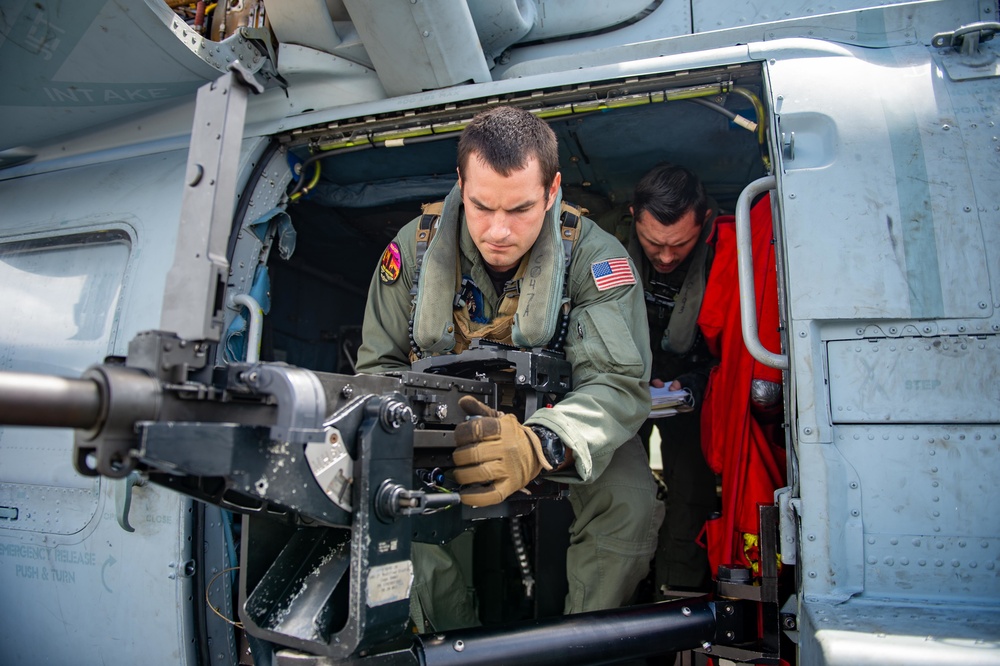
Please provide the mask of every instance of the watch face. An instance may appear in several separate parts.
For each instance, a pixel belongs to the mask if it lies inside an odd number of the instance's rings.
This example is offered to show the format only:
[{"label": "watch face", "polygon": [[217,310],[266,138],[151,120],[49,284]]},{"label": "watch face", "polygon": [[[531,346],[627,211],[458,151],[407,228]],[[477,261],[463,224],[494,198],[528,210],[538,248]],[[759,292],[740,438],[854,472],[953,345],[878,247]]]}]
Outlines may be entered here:
[{"label": "watch face", "polygon": [[532,426],[532,429],[539,438],[543,455],[548,463],[554,468],[558,467],[565,462],[565,447],[560,438],[553,432],[541,426]]}]

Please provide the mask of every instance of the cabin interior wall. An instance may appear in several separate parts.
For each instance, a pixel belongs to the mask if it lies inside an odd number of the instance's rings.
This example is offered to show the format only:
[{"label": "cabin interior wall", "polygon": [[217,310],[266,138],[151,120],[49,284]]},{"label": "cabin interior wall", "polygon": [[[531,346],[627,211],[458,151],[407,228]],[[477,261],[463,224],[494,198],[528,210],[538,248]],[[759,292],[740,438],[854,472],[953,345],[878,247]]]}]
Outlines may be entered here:
[{"label": "cabin interior wall", "polygon": [[[288,209],[298,233],[297,251],[288,262],[271,257],[273,308],[265,330],[263,356],[321,371],[353,373],[353,356],[359,341],[367,289],[383,249],[404,224],[419,214],[421,204],[443,199],[455,182],[457,137],[396,148],[377,148],[331,155],[321,160],[321,180],[308,196]],[[627,204],[636,181],[656,163],[667,161],[687,166],[701,178],[724,212],[733,212],[740,190],[765,173],[756,136],[715,111],[686,100],[572,115],[549,121],[559,140],[564,199],[587,208],[592,219]],[[744,117],[755,118],[751,103],[743,97],[732,94],[712,99]],[[749,88],[759,94],[759,89],[751,83]]]}]

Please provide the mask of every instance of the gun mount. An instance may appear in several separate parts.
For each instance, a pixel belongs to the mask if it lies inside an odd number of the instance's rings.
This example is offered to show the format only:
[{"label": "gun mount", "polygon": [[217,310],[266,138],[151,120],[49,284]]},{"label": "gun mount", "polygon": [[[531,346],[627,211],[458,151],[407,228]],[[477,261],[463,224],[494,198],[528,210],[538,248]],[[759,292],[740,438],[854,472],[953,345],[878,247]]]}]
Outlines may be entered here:
[{"label": "gun mount", "polygon": [[[540,499],[561,496],[552,483],[537,480],[530,495],[517,495],[497,507],[477,509],[461,505],[457,486],[447,480],[454,426],[464,418],[457,399],[470,394],[497,409],[502,394],[527,414],[568,391],[568,364],[558,357],[481,343],[461,355],[426,360],[422,372],[348,376],[314,372],[273,362],[208,367],[204,345],[185,343],[170,332],[142,333],[131,343],[127,359],[110,358],[75,379],[18,373],[0,373],[0,424],[76,428],[74,461],[80,474],[120,478],[139,472],[149,481],[243,515],[239,596],[240,618],[249,633],[284,648],[279,663],[360,663],[411,664],[491,663],[501,649],[520,662],[529,652],[533,664],[565,663],[566,652],[589,645],[584,663],[607,663],[675,649],[707,648],[718,642],[736,646],[754,633],[739,629],[742,606],[760,603],[760,593],[741,593],[739,583],[728,583],[722,611],[705,598],[543,620],[497,629],[477,629],[419,637],[411,647],[388,649],[407,634],[412,566],[410,559],[412,541],[446,543],[479,519],[527,514]],[[771,648],[729,648],[726,655],[768,660]],[[629,639],[612,648],[610,635]]]}]

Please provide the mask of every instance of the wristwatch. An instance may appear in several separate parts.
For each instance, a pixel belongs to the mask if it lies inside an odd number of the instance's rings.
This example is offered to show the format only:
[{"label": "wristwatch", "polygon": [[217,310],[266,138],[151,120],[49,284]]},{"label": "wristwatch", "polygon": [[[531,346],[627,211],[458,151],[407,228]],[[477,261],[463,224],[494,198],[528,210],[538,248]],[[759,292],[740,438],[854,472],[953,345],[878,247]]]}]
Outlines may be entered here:
[{"label": "wristwatch", "polygon": [[541,426],[531,425],[530,428],[539,438],[543,455],[546,461],[552,466],[552,471],[556,470],[564,464],[566,460],[566,453],[564,444],[556,434],[547,428]]}]

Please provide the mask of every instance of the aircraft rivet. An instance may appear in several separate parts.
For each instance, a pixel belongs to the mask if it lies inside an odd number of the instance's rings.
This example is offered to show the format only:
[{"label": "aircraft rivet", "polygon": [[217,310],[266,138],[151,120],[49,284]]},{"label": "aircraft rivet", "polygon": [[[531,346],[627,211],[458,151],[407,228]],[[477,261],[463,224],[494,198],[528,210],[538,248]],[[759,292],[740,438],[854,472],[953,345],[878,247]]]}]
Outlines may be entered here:
[{"label": "aircraft rivet", "polygon": [[465,648],[465,646],[464,641],[460,640],[456,640],[453,645],[455,651],[460,652],[462,652]]},{"label": "aircraft rivet", "polygon": [[692,610],[688,607],[683,607],[681,610],[682,614],[687,617],[687,616],[691,616],[692,612]]}]

